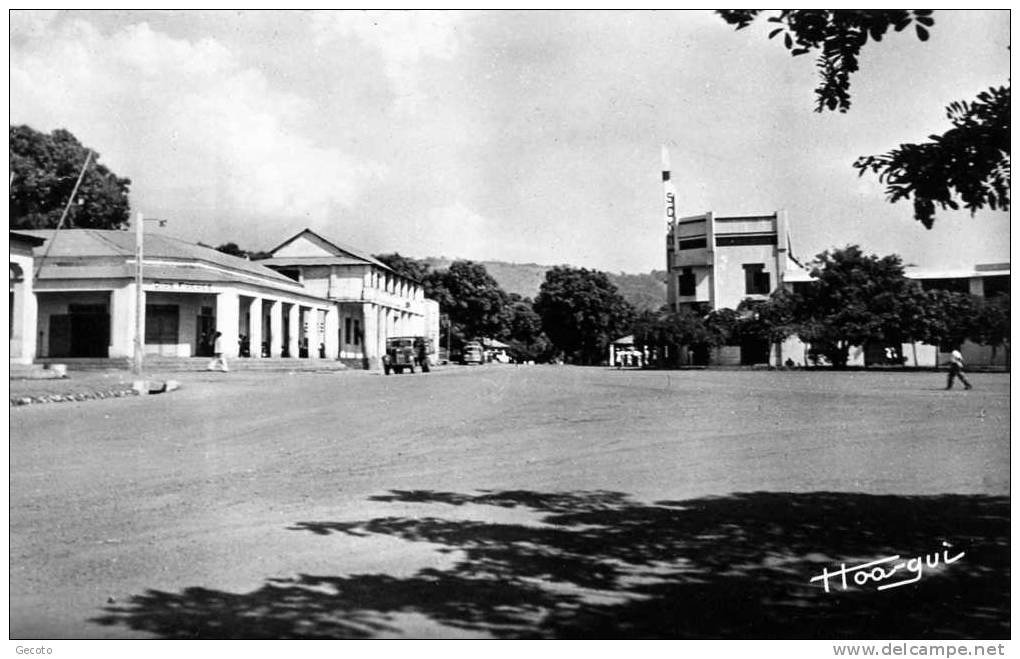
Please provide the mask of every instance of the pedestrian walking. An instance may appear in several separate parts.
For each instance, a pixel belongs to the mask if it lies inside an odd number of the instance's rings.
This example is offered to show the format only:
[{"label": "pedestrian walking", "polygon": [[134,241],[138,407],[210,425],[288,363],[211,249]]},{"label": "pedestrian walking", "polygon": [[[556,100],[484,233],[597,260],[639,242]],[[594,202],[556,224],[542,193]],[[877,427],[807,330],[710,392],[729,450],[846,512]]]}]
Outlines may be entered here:
[{"label": "pedestrian walking", "polygon": [[953,388],[954,378],[958,378],[963,384],[967,390],[973,388],[963,374],[963,369],[964,363],[962,355],[958,349],[954,349],[951,354],[950,359],[948,376],[946,390]]},{"label": "pedestrian walking", "polygon": [[229,371],[226,359],[222,351],[222,343],[221,334],[218,330],[214,335],[213,344],[213,358],[207,366],[207,371],[220,370],[224,373]]}]

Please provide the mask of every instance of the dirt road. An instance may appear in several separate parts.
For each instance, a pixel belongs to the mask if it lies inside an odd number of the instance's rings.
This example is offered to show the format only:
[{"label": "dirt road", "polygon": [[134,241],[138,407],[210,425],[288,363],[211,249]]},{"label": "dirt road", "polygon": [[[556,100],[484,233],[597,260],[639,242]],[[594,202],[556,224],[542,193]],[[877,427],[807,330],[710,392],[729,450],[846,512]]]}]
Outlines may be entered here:
[{"label": "dirt road", "polygon": [[[751,372],[637,372],[590,368],[497,366],[388,377],[371,374],[200,374],[172,395],[11,408],[11,633],[13,638],[479,636],[583,636],[597,629],[635,636],[745,636],[773,620],[793,620],[778,636],[827,635],[789,611],[818,610],[819,589],[805,590],[811,571],[838,559],[939,550],[945,537],[969,539],[969,583],[953,565],[902,595],[927,602],[938,587],[960,607],[959,588],[972,592],[974,616],[928,613],[903,628],[936,636],[989,636],[1008,628],[1008,589],[1004,618],[981,611],[1002,604],[991,573],[1008,565],[1008,537],[1009,377],[974,374],[975,391],[942,391],[938,374]],[[648,602],[691,601],[692,569],[714,584],[698,616],[658,607],[653,615],[641,608]],[[840,620],[859,636],[891,631],[889,627],[863,626],[843,605]],[[868,606],[902,606],[905,601],[869,595]],[[733,569],[752,590],[733,591]],[[754,600],[745,617],[733,603]]]}]

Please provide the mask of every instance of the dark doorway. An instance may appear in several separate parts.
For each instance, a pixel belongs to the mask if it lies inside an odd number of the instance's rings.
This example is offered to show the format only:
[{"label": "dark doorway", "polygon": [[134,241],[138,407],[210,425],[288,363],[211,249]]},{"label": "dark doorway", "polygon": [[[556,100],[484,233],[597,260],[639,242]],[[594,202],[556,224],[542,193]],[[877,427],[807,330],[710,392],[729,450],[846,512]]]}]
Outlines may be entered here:
[{"label": "dark doorway", "polygon": [[207,357],[212,356],[214,344],[215,320],[213,308],[202,306],[197,317],[196,328],[196,356]]},{"label": "dark doorway", "polygon": [[291,340],[290,325],[290,315],[296,312],[293,305],[284,305],[282,311],[282,342],[281,357],[288,358],[292,356],[289,349]]},{"label": "dark doorway", "polygon": [[700,366],[708,366],[710,359],[710,347],[706,344],[695,344],[690,346],[690,353],[691,365]]},{"label": "dark doorway", "polygon": [[110,326],[110,318],[105,304],[70,304],[66,315],[51,316],[49,326],[49,355],[53,357],[92,358],[107,358],[109,354]]},{"label": "dark doorway", "polygon": [[768,364],[769,360],[770,347],[768,340],[758,339],[745,339],[741,344],[741,365]]},{"label": "dark doorway", "polygon": [[71,315],[55,315],[50,317],[49,322],[49,339],[48,356],[53,357],[67,357],[71,356]]}]

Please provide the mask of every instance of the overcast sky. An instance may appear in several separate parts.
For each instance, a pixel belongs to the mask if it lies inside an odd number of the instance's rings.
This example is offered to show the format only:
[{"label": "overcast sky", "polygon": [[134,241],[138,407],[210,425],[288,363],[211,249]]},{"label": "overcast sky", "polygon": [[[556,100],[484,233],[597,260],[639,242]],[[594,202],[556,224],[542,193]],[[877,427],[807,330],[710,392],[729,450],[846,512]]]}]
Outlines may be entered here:
[{"label": "overcast sky", "polygon": [[767,41],[764,21],[738,33],[710,12],[204,12],[191,11],[13,12],[10,18],[10,121],[40,130],[69,129],[118,175],[130,177],[132,209],[170,220],[168,233],[212,245],[232,240],[249,249],[269,249],[306,226],[368,251],[584,266],[613,271],[642,272],[665,268],[659,145],[670,147],[680,214],[789,211],[795,252],[809,257],[824,249],[854,243],[881,254],[900,252],[908,262],[935,269],[1009,260],[1008,213],[940,213],[931,232],[913,220],[911,203],[887,204],[877,180],[859,177],[850,164],[860,155],[876,153],[947,130],[944,106],[1008,81],[1009,12],[936,12],[930,40],[922,44],[910,29],[867,47],[853,81],[850,113],[814,113],[815,55],[791,58],[780,43]]}]

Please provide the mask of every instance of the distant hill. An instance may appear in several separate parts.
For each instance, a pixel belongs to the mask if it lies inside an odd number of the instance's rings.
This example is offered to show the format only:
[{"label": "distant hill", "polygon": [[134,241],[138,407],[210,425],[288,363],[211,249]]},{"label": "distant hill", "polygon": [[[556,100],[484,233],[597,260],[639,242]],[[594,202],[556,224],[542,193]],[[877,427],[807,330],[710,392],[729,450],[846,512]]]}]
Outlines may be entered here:
[{"label": "distant hill", "polygon": [[[610,280],[617,286],[624,298],[639,310],[655,310],[666,303],[665,271],[653,271],[644,274],[606,273]],[[545,275],[553,266],[530,263],[521,264],[498,261],[481,261],[487,271],[500,285],[505,291],[534,299],[545,279]],[[430,257],[423,260],[434,270],[446,269],[450,264],[452,259]]]}]

